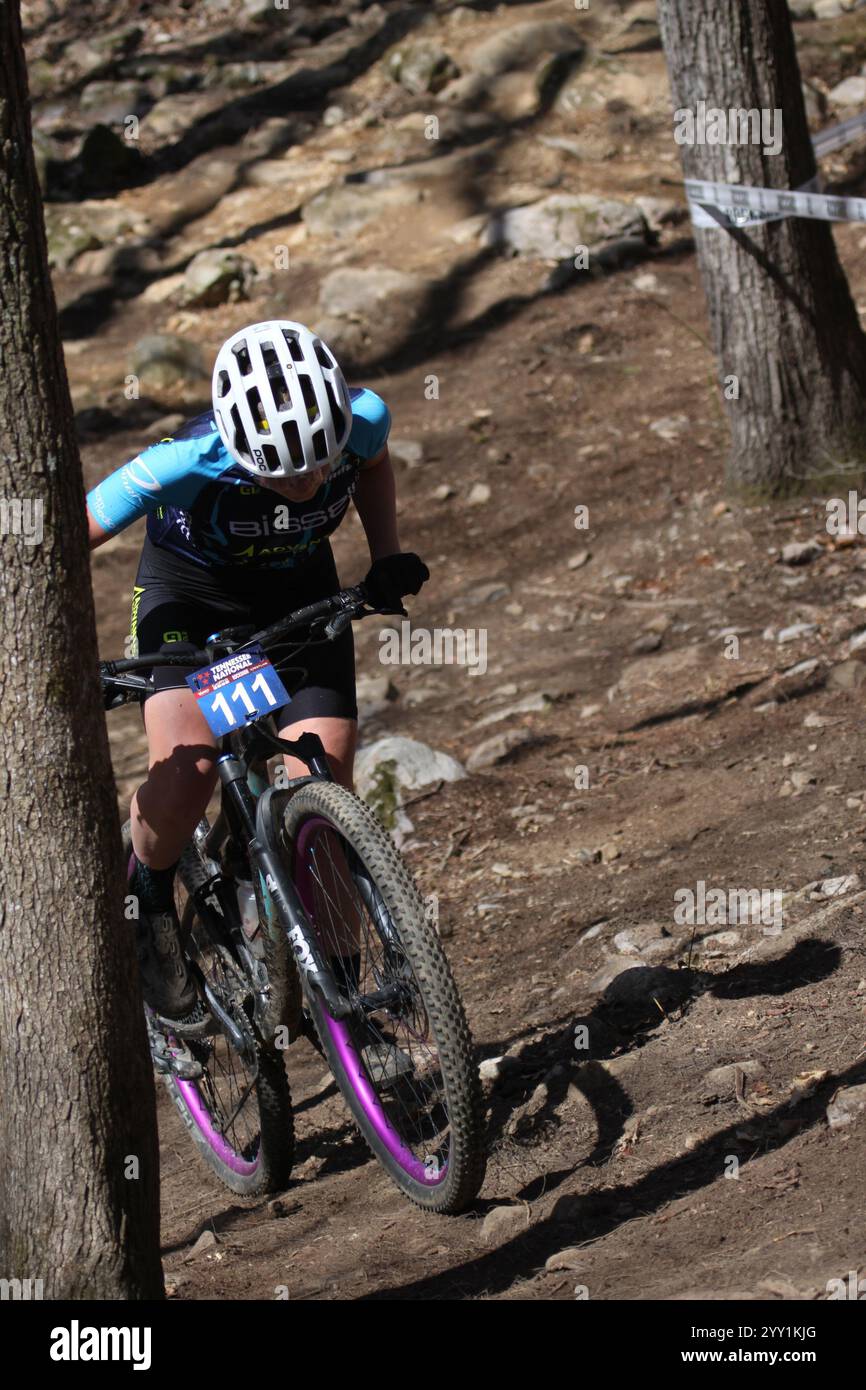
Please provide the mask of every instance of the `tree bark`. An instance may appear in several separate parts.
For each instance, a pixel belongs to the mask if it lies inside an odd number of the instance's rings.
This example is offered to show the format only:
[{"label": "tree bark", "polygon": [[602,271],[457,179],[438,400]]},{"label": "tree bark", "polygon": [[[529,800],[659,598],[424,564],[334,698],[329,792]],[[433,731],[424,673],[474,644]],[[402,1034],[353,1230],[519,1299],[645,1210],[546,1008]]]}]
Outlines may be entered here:
[{"label": "tree bark", "polygon": [[0,1278],[41,1280],[44,1298],[103,1299],[160,1298],[163,1292],[158,1235],[158,1156],[153,1080],[146,1042],[131,923],[125,922],[118,810],[97,676],[97,651],[80,460],[47,260],[43,215],[32,151],[28,97],[18,0],[0,0],[0,645],[0,954]]},{"label": "tree bark", "polygon": [[[740,398],[727,400],[732,442],[727,481],[735,489],[775,495],[861,477],[866,456],[866,344],[828,223],[793,218],[734,230],[694,229],[721,382],[737,377]],[[695,109],[702,98],[709,108],[782,111],[782,152],[765,154],[761,144],[682,144],[685,177],[795,191],[816,174],[787,0],[660,0],[659,13],[675,109]]]}]

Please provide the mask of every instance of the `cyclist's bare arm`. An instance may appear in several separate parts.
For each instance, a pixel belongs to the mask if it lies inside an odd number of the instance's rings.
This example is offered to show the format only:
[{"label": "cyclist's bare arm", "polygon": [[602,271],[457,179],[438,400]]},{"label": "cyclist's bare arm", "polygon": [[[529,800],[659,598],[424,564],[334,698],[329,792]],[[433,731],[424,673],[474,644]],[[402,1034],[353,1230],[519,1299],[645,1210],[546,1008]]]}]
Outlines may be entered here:
[{"label": "cyclist's bare arm", "polygon": [[93,550],[111,538],[114,533],[106,530],[97,522],[89,508],[87,508],[88,533],[89,545],[90,549]]},{"label": "cyclist's bare arm", "polygon": [[387,444],[378,455],[362,464],[354,491],[354,503],[362,522],[368,543],[372,560],[398,553],[400,549],[397,527],[395,480]]}]

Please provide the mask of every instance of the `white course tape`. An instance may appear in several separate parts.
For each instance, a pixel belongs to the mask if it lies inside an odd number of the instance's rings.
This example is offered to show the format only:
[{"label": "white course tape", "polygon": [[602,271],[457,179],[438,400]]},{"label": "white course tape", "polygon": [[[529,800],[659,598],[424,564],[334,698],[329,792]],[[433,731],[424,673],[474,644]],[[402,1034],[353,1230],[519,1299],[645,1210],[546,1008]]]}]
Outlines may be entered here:
[{"label": "white course tape", "polygon": [[[685,186],[694,225],[701,228],[742,227],[793,216],[829,221],[866,222],[866,199],[826,195],[817,190],[818,175],[796,192],[688,179]],[[816,159],[842,147],[866,132],[866,111],[814,135],[812,142]]]}]

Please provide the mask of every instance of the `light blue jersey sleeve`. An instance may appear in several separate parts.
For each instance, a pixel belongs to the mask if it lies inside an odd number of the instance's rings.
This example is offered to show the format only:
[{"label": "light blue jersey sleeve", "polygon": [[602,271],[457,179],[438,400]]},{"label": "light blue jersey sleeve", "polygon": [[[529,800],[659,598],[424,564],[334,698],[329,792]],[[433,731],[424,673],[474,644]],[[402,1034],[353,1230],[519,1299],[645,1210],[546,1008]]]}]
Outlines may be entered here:
[{"label": "light blue jersey sleeve", "polygon": [[87,495],[87,507],[102,528],[111,532],[120,531],[141,517],[165,507],[189,508],[205,484],[216,479],[232,465],[216,429],[210,432],[190,438],[164,440],[148,448],[96,485]]},{"label": "light blue jersey sleeve", "polygon": [[348,448],[363,460],[371,459],[381,452],[388,438],[391,425],[391,414],[384,400],[374,392],[366,388],[350,392],[353,416],[353,420],[348,442]]}]

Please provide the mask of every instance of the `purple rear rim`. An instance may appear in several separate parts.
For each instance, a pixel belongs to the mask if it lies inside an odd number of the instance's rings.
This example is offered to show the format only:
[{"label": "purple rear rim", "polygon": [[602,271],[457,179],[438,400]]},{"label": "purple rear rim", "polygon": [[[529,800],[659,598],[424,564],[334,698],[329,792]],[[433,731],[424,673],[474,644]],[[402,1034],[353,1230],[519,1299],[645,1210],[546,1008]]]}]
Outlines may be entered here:
[{"label": "purple rear rim", "polygon": [[223,1163],[234,1172],[243,1176],[252,1176],[258,1168],[259,1156],[251,1161],[245,1159],[232,1148],[224,1138],[213,1126],[210,1113],[201,1096],[196,1082],[176,1078],[176,1085],[191,1117],[210,1147]]},{"label": "purple rear rim", "polygon": [[[175,1078],[175,1083],[190,1116],[210,1147],[223,1163],[234,1172],[243,1176],[251,1176],[256,1172],[259,1160],[258,1155],[254,1161],[246,1160],[231,1147],[220,1133],[214,1128],[210,1113],[198,1089],[198,1084],[192,1081]],[[131,883],[135,865],[135,855],[131,852],[127,869],[127,883]]]},{"label": "purple rear rim", "polygon": [[[448,1172],[448,1163],[441,1166],[436,1177],[431,1177],[424,1164],[403,1141],[388,1119],[351,1038],[347,1023],[332,1017],[321,1000],[320,1007],[340,1062],[371,1127],[390,1155],[413,1180],[429,1188],[440,1186]],[[310,921],[314,923],[314,883],[308,868],[311,848],[316,836],[326,830],[335,830],[330,822],[322,817],[311,817],[303,822],[295,838],[296,855],[295,881],[302,902]]]}]

